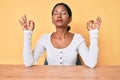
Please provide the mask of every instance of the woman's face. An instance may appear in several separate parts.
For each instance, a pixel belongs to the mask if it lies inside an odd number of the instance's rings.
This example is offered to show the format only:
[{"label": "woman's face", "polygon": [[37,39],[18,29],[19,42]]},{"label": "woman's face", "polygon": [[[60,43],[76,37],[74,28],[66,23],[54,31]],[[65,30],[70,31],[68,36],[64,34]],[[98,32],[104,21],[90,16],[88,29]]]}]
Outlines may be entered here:
[{"label": "woman's face", "polygon": [[63,5],[58,5],[57,7],[56,5],[56,9],[55,7],[52,18],[53,25],[54,23],[56,27],[67,27],[67,26],[71,20],[71,16],[70,18],[69,15],[66,9]]}]

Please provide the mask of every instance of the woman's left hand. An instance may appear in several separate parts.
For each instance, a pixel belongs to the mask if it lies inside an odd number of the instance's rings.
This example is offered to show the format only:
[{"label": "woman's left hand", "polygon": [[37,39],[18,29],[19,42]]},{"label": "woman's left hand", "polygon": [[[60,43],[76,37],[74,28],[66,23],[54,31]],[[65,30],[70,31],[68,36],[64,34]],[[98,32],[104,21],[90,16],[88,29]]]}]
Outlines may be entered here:
[{"label": "woman's left hand", "polygon": [[99,17],[95,20],[97,21],[91,20],[87,22],[87,27],[88,31],[93,30],[97,30],[95,29],[99,30],[101,22],[102,22],[100,17]]}]

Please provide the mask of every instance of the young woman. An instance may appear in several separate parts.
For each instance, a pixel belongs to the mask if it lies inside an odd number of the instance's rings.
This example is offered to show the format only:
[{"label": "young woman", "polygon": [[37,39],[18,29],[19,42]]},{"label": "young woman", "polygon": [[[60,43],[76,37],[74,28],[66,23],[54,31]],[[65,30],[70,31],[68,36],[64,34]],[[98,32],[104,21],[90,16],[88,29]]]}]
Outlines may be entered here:
[{"label": "young woman", "polygon": [[70,28],[71,27],[67,25],[71,22],[72,18],[72,14],[71,10],[67,4],[63,3],[59,3],[55,5],[52,11],[52,23],[55,25],[56,31],[48,34],[44,34],[38,41],[35,48],[33,52],[31,48],[31,43],[32,33],[34,29],[35,25],[33,21],[29,20],[27,20],[26,16],[23,16],[20,21],[19,21],[24,31],[24,51],[23,55],[24,59],[24,63],[26,67],[34,65],[39,58],[46,49],[47,56],[46,59],[47,59],[48,65],[76,65],[77,55],[77,53],[79,53],[84,62],[86,66],[93,68],[96,66],[98,54],[98,30],[100,26],[101,22],[101,18],[98,17],[96,20],[97,21],[89,21],[87,24],[87,28],[89,32],[90,36],[90,44],[89,49],[86,45],[84,38],[80,34],[74,33],[69,32]]}]

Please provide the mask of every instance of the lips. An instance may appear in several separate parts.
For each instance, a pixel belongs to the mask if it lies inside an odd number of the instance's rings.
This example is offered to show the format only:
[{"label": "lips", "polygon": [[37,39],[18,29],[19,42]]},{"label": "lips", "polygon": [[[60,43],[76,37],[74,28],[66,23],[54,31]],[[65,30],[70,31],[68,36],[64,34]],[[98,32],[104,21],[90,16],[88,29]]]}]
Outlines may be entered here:
[{"label": "lips", "polygon": [[56,20],[56,22],[63,22],[63,20]]}]

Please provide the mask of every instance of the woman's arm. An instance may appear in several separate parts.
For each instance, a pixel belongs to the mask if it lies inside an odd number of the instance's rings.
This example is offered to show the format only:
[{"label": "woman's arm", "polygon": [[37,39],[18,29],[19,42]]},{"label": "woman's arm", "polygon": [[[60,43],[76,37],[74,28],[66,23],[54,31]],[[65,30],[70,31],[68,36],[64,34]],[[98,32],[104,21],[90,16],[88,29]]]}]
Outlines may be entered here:
[{"label": "woman's arm", "polygon": [[39,58],[37,57],[40,57],[42,53],[44,51],[44,47],[40,44],[43,43],[41,41],[43,40],[39,40],[36,46],[34,51],[32,51],[31,44],[32,33],[34,29],[35,25],[33,21],[31,20],[27,20],[27,17],[24,15],[19,21],[24,32],[24,42],[23,57],[24,63],[26,67],[28,67],[34,65]]},{"label": "woman's arm", "polygon": [[88,47],[86,46],[86,42],[84,41],[81,43],[78,50],[79,50],[79,53],[83,60],[86,66],[93,68],[96,66],[98,54],[98,37],[97,33],[98,35],[98,30],[91,30],[90,32],[89,30],[90,36],[90,46]]},{"label": "woman's arm", "polygon": [[24,30],[24,42],[23,53],[23,57],[24,63],[26,67],[32,66],[34,64],[33,61],[34,63],[33,59],[33,55],[31,45],[32,31]]},{"label": "woman's arm", "polygon": [[42,36],[40,40],[39,39],[34,49],[34,51],[32,51],[31,45],[32,31],[24,31],[24,44],[23,57],[24,63],[26,67],[32,66],[32,65],[36,64],[36,62],[42,54],[45,49],[43,44],[42,43],[44,42],[44,38]]},{"label": "woman's arm", "polygon": [[88,66],[92,68],[94,68],[95,67],[97,63],[98,51],[98,30],[100,27],[101,22],[101,18],[98,17],[95,22],[92,20],[87,23],[87,28],[89,32],[90,36],[90,44],[89,48],[87,47],[85,41],[82,42],[79,47],[79,52],[86,66]]}]

